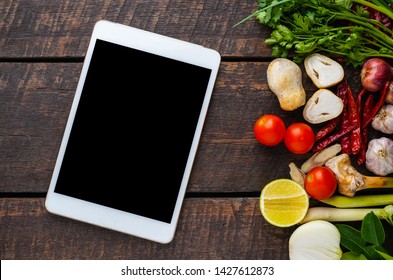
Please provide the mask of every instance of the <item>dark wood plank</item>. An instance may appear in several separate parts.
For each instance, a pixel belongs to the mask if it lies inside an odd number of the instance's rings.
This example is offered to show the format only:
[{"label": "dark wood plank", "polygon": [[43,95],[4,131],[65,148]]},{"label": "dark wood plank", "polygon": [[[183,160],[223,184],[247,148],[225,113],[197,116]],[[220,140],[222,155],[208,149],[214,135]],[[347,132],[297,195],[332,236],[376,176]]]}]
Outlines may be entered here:
[{"label": "dark wood plank", "polygon": [[164,245],[105,229],[50,214],[44,209],[44,199],[17,198],[19,199],[0,199],[0,259],[172,259],[288,259],[288,239],[293,229],[281,229],[268,225],[259,214],[258,202],[256,198],[187,198],[184,203],[177,230],[174,240],[170,243]]},{"label": "dark wood plank", "polygon": [[[291,122],[303,120],[301,109],[291,112],[285,112],[280,109],[275,95],[271,93],[267,85],[266,74],[267,62],[222,62],[217,80],[189,185],[189,192],[259,192],[262,186],[275,178],[288,177],[288,165],[292,160],[300,164],[311,154],[295,155],[289,153],[282,144],[271,148],[260,145],[255,139],[253,133],[253,126],[258,117],[267,113],[281,115],[288,126]],[[46,192],[77,83],[82,63],[0,63],[0,107],[0,192]],[[315,88],[307,78],[302,77],[309,96]]]},{"label": "dark wood plank", "polygon": [[69,111],[76,86],[79,73],[82,63],[52,64],[39,63],[35,64],[6,63],[0,65],[0,86],[2,94],[0,96],[1,111],[0,116],[0,149],[1,159],[0,192],[43,192],[47,188]]},{"label": "dark wood plank", "polygon": [[67,0],[65,1],[51,1],[50,5],[45,1],[0,1],[0,58],[55,57],[80,57],[84,56],[92,29],[96,21],[104,19],[143,29],[165,35],[203,45],[220,51],[223,56],[231,56],[270,57],[270,51],[265,46],[262,38],[266,38],[269,33],[267,29],[263,29],[254,19],[236,28],[232,28],[233,25],[254,11],[257,7],[255,1],[234,1],[230,0],[220,1],[192,1],[174,0],[158,1],[146,0],[130,1],[112,0],[99,1],[89,0],[73,1]]},{"label": "dark wood plank", "polygon": [[[288,259],[288,241],[296,226],[288,228],[278,228],[267,223],[259,213],[258,198],[186,198],[183,206],[174,240],[168,244],[161,244],[57,216],[48,213],[44,207],[44,200],[40,198],[0,198],[0,259],[127,259],[278,259]],[[393,238],[387,238],[384,245],[388,252],[393,253]],[[393,227],[383,221],[387,237],[393,236]],[[360,222],[351,222],[352,226],[360,229]]]}]

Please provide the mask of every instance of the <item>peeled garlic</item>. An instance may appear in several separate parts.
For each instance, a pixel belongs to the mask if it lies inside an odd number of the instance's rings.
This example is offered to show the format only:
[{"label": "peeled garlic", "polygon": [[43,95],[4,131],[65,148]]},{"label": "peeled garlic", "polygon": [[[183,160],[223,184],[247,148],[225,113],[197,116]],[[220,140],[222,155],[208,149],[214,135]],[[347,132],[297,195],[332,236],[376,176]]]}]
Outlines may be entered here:
[{"label": "peeled garlic", "polygon": [[337,228],[332,223],[321,220],[316,220],[301,225],[293,232],[289,240],[289,256],[290,260],[341,260],[342,252],[340,245],[340,234]]}]

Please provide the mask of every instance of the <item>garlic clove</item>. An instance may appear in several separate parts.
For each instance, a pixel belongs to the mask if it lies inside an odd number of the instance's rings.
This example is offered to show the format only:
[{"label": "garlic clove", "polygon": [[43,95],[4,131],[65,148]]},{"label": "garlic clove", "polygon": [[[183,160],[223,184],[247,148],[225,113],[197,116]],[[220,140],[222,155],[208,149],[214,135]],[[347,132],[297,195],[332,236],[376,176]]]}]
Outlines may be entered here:
[{"label": "garlic clove", "polygon": [[385,176],[393,172],[393,140],[386,137],[382,137],[380,138],[371,140],[368,145],[368,148],[366,152],[366,160],[365,164],[367,169],[377,175],[381,176]]},{"label": "garlic clove", "polygon": [[307,102],[303,110],[303,115],[304,119],[310,123],[315,124],[321,123],[327,121],[336,117],[340,115],[343,110],[344,105],[342,99],[329,90],[327,89],[320,89],[315,92]]},{"label": "garlic clove", "polygon": [[375,129],[387,134],[393,134],[393,105],[389,104],[387,104],[381,107],[381,108],[373,119],[371,123],[372,127]]},{"label": "garlic clove", "polygon": [[318,53],[314,53],[305,58],[304,64],[306,72],[313,82],[318,88],[327,88],[337,84],[344,78],[344,69],[339,63],[328,57]]},{"label": "garlic clove", "polygon": [[342,252],[340,245],[340,233],[336,227],[332,223],[321,220],[315,220],[301,225],[293,232],[289,240],[289,256],[290,260],[341,260]]}]

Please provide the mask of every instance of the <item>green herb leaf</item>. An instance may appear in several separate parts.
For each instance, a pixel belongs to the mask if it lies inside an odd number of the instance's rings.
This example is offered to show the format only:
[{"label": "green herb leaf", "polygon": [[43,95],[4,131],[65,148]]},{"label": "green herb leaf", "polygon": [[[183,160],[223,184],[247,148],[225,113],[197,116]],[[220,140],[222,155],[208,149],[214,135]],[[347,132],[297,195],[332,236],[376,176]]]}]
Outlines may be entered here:
[{"label": "green herb leaf", "polygon": [[390,255],[384,252],[383,252],[376,250],[377,253],[380,254],[381,257],[386,260],[393,260],[393,256]]},{"label": "green herb leaf", "polygon": [[[335,55],[345,59],[346,64],[351,64],[356,67],[363,64],[368,57],[378,57],[393,58],[393,31],[385,26],[380,22],[371,18],[367,9],[361,6],[366,6],[378,11],[393,20],[393,8],[382,0],[373,0],[372,2],[360,0],[307,0],[257,0],[258,10],[236,24],[235,27],[254,16],[262,25],[271,27],[274,33],[277,29],[278,34],[272,34],[267,41],[268,45],[272,47],[272,56],[277,57],[287,57],[290,52],[294,57],[294,61],[300,63],[309,53],[321,51]],[[289,31],[283,31],[281,26],[285,26]],[[354,2],[362,4],[352,6]]]},{"label": "green herb leaf", "polygon": [[365,251],[364,253],[367,259],[370,260],[381,260],[382,258],[378,251],[383,251],[385,250],[381,247],[376,245],[369,245],[365,247]]},{"label": "green herb leaf", "polygon": [[381,245],[384,243],[385,239],[385,234],[384,229],[380,220],[373,212],[369,212],[364,218],[362,222],[361,229],[361,237],[367,242],[376,245]]},{"label": "green herb leaf", "polygon": [[351,251],[350,252],[346,252],[342,255],[341,260],[367,260],[367,258],[362,254],[355,253]]},{"label": "green herb leaf", "polygon": [[363,253],[366,245],[366,243],[363,239],[360,231],[348,225],[342,224],[336,224],[336,226],[339,231],[341,235],[341,242],[342,246],[351,251],[358,254]]}]

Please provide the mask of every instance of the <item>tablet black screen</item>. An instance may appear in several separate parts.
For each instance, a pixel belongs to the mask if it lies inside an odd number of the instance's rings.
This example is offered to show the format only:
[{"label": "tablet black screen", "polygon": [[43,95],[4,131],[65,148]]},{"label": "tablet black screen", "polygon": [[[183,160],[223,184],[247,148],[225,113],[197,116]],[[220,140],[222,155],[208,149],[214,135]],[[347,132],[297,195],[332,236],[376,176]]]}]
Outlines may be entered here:
[{"label": "tablet black screen", "polygon": [[205,94],[211,73],[210,69],[201,67],[97,39],[66,150],[55,188],[55,192],[165,222],[170,223]]}]

